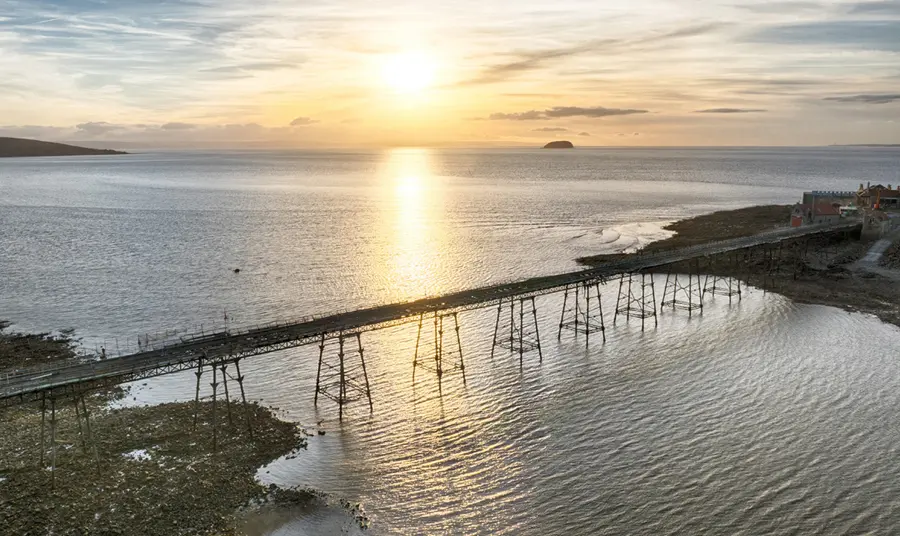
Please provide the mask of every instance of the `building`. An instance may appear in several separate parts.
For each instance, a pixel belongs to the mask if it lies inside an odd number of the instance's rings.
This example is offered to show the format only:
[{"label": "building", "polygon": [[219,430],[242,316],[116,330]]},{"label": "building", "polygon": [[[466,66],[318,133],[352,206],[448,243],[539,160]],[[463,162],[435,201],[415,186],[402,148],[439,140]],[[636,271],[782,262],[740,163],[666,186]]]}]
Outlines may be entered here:
[{"label": "building", "polygon": [[887,209],[896,209],[900,208],[900,189],[893,189],[890,184],[884,186],[880,184],[874,185],[867,184],[865,188],[861,183],[859,189],[856,194],[856,205],[864,208]]},{"label": "building", "polygon": [[799,227],[805,225],[836,223],[841,220],[841,213],[839,204],[824,203],[808,204],[799,203],[794,206],[791,216],[791,227]]},{"label": "building", "polygon": [[863,217],[862,237],[868,239],[873,239],[882,237],[900,228],[900,214],[896,213],[890,213],[875,209],[865,209]]},{"label": "building", "polygon": [[836,203],[840,205],[856,205],[858,192],[854,191],[811,191],[809,192],[804,192],[801,203],[810,205],[820,203],[825,203],[832,204]]}]

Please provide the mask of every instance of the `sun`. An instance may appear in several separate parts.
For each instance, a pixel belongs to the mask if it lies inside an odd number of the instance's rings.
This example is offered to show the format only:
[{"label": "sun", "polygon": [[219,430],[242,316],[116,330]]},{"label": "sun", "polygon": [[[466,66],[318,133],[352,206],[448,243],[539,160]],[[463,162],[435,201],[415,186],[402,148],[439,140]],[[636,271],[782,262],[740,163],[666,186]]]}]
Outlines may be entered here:
[{"label": "sun", "polygon": [[420,93],[434,83],[435,69],[434,61],[422,52],[405,52],[392,55],[385,58],[382,70],[382,75],[384,83],[398,93],[407,94],[413,94]]}]

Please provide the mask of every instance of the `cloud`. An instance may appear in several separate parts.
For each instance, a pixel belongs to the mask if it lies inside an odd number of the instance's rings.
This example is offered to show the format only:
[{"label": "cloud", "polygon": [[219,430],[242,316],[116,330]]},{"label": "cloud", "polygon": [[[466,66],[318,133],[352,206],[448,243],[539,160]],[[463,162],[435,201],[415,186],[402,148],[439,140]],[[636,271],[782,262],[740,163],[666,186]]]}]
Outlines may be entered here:
[{"label": "cloud", "polygon": [[548,118],[544,116],[544,112],[534,110],[530,111],[517,113],[493,113],[487,118],[491,120],[516,120],[520,121],[525,120],[543,120]]},{"label": "cloud", "polygon": [[635,39],[597,39],[561,47],[517,53],[515,59],[486,67],[474,77],[457,85],[476,85],[500,82],[519,74],[545,67],[550,60],[560,60],[588,53],[611,52],[625,52],[630,48],[677,39],[700,36],[722,28],[724,23],[704,23],[662,32],[652,32]]},{"label": "cloud", "polygon": [[253,63],[248,63],[231,65],[227,65],[211,68],[201,69],[200,72],[219,73],[234,73],[251,72],[272,71],[282,69],[288,69],[293,68],[295,64],[283,62],[257,62]]},{"label": "cloud", "polygon": [[797,0],[799,1],[784,0],[786,1],[762,2],[736,5],[735,7],[756,13],[784,15],[786,13],[794,13],[808,11],[823,11],[823,4],[818,2]]},{"label": "cloud", "polygon": [[119,130],[124,127],[106,122],[87,122],[87,123],[76,124],[76,129],[81,132],[94,135],[101,135],[115,130]]},{"label": "cloud", "polygon": [[874,1],[860,2],[852,5],[848,12],[854,15],[895,15],[900,16],[900,1],[881,0],[883,1]]},{"label": "cloud", "polygon": [[578,136],[581,136],[588,137],[592,135],[588,132],[582,132],[578,133]]},{"label": "cloud", "polygon": [[569,132],[569,129],[563,127],[543,127],[539,128],[532,129],[533,132]]},{"label": "cloud", "polygon": [[556,118],[577,117],[584,117],[597,118],[638,114],[643,114],[648,112],[647,110],[633,109],[626,109],[599,107],[586,107],[564,106],[562,107],[554,107],[544,110],[532,110],[524,112],[508,113],[494,113],[487,117],[491,120],[512,120],[516,121],[537,120],[547,120]]},{"label": "cloud", "polygon": [[847,103],[880,104],[885,104],[900,100],[900,93],[895,94],[862,94],[846,96],[831,97],[827,97],[823,100]]},{"label": "cloud", "polygon": [[171,122],[160,125],[160,129],[165,130],[188,130],[192,129],[196,127],[196,125],[188,123],[178,122]]},{"label": "cloud", "polygon": [[880,20],[866,21],[845,20],[841,21],[825,21],[768,26],[748,37],[751,42],[785,45],[816,45],[838,48],[851,48],[895,52],[900,52],[900,20]]},{"label": "cloud", "polygon": [[647,113],[647,110],[633,109],[625,109],[598,107],[570,107],[554,107],[544,112],[547,116],[552,118],[581,116],[594,118],[612,116],[640,114]]},{"label": "cloud", "polygon": [[710,109],[697,110],[693,113],[720,114],[729,114],[752,113],[762,113],[768,111],[764,109],[753,109],[731,108],[714,108]]},{"label": "cloud", "polygon": [[305,126],[314,124],[320,121],[307,117],[300,116],[296,118],[290,122],[290,126]]}]

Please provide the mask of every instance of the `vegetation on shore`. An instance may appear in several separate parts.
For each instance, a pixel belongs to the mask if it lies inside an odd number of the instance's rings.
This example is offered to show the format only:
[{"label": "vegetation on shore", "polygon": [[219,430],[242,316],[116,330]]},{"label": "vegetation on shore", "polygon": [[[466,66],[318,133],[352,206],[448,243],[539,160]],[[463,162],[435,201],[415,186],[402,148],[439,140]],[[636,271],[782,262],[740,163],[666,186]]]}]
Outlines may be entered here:
[{"label": "vegetation on shore", "polygon": [[[254,479],[259,467],[305,447],[306,434],[294,424],[279,420],[271,410],[254,403],[245,407],[232,403],[230,422],[223,401],[219,400],[216,416],[217,428],[215,452],[213,448],[212,402],[201,402],[197,427],[194,432],[194,402],[111,409],[109,402],[122,394],[121,388],[89,394],[85,399],[90,414],[91,442],[82,434],[71,398],[56,401],[56,470],[51,472],[50,412],[48,408],[42,465],[41,460],[41,405],[32,403],[0,410],[0,535],[42,534],[173,535],[236,534],[236,516],[240,508],[263,504],[270,500],[319,501],[323,496],[307,490],[275,490],[263,486]],[[0,332],[0,370],[76,359],[74,343],[67,335],[34,334],[28,335]],[[252,440],[246,425],[248,413],[254,430]],[[364,514],[356,513],[358,523],[365,521]]]},{"label": "vegetation on shore", "polygon": [[29,157],[54,156],[108,155],[128,154],[124,152],[107,149],[96,149],[51,142],[28,139],[4,137],[0,137],[0,157]]}]

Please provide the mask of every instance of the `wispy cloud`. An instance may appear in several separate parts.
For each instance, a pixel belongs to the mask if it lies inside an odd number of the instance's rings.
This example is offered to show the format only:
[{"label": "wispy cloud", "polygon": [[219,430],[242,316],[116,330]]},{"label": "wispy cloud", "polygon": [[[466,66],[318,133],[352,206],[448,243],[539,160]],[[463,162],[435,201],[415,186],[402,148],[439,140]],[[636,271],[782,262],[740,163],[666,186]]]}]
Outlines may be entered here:
[{"label": "wispy cloud", "polygon": [[609,52],[624,53],[630,48],[644,46],[679,39],[701,36],[720,29],[725,25],[721,23],[704,23],[691,25],[671,30],[649,32],[638,37],[597,39],[555,48],[517,53],[514,59],[486,67],[475,77],[462,81],[458,85],[476,85],[500,82],[523,73],[546,67],[553,60],[564,60],[571,57],[592,53]]},{"label": "wispy cloud", "polygon": [[121,126],[105,122],[88,122],[78,124],[74,127],[79,131],[87,134],[96,135],[102,135],[122,128]]},{"label": "wispy cloud", "polygon": [[849,14],[862,15],[887,15],[900,16],[900,1],[894,0],[883,0],[879,1],[869,1],[852,4],[849,10]]},{"label": "wispy cloud", "polygon": [[555,107],[544,110],[532,110],[524,112],[504,113],[500,112],[491,114],[487,119],[494,120],[509,120],[516,121],[547,120],[559,118],[574,117],[579,117],[600,118],[612,116],[621,116],[648,113],[648,110],[634,109],[626,109],[599,107],[587,107],[563,106],[561,107]]},{"label": "wispy cloud", "polygon": [[578,136],[588,137],[592,135],[588,132],[580,132],[579,131]]},{"label": "wispy cloud", "polygon": [[810,45],[851,48],[882,51],[900,52],[900,20],[835,20],[793,24],[775,25],[764,28],[750,36],[750,42],[767,43],[782,45]]},{"label": "wispy cloud", "polygon": [[900,101],[900,93],[894,94],[862,94],[845,96],[827,97],[823,100],[847,103],[878,104],[885,104],[897,101]]},{"label": "wispy cloud", "polygon": [[299,126],[305,126],[314,124],[320,121],[313,119],[309,117],[301,117],[296,118],[290,122],[290,126],[294,127]]},{"label": "wispy cloud", "polygon": [[755,13],[784,15],[784,14],[801,12],[816,11],[821,12],[827,7],[820,2],[798,0],[798,1],[785,0],[781,1],[759,2],[755,1],[751,3],[741,4],[737,4],[735,7]]},{"label": "wispy cloud", "polygon": [[539,128],[532,129],[533,132],[569,132],[569,129],[563,127],[543,127]]},{"label": "wispy cloud", "polygon": [[694,113],[717,114],[731,114],[754,113],[762,113],[768,111],[764,109],[729,108],[713,108],[711,109],[696,110]]},{"label": "wispy cloud", "polygon": [[189,130],[197,127],[197,125],[189,123],[179,122],[171,122],[160,125],[160,129],[165,130]]}]

